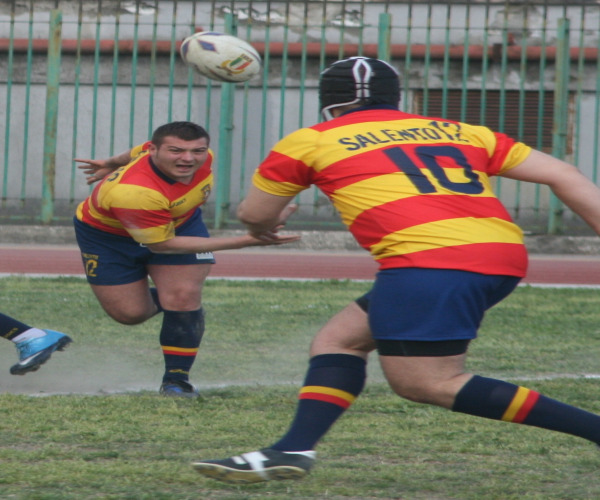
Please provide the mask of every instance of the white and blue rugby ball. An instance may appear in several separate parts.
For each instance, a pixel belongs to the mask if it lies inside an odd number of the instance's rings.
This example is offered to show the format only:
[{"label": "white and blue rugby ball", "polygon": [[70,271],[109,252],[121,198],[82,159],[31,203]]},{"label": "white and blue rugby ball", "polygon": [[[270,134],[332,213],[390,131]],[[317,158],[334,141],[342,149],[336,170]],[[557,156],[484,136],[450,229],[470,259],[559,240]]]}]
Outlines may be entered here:
[{"label": "white and blue rugby ball", "polygon": [[180,54],[184,62],[193,67],[200,73],[208,78],[224,82],[244,82],[259,74],[262,64],[260,54],[247,42],[234,36],[223,33],[211,31],[205,31],[196,33],[186,38],[182,43],[180,49]]}]

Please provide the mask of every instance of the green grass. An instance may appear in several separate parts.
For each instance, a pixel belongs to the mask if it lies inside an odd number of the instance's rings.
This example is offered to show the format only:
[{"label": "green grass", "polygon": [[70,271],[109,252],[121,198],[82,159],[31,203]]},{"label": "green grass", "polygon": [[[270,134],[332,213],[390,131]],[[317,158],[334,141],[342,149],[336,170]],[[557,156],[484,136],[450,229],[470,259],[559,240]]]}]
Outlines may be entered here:
[{"label": "green grass", "polygon": [[[1,311],[36,325],[72,333],[75,342],[65,353],[58,353],[39,372],[20,377],[9,376],[8,368],[16,360],[14,349],[7,341],[0,350],[0,489],[1,499],[382,499],[500,499],[600,499],[600,485],[597,480],[600,452],[592,444],[574,437],[533,428],[479,419],[401,400],[389,391],[372,356],[367,389],[318,447],[318,464],[306,480],[231,487],[199,476],[189,465],[194,459],[222,457],[268,445],[284,432],[294,412],[296,393],[305,371],[310,338],[329,316],[368,288],[368,284],[343,282],[258,282],[208,281],[204,296],[208,329],[191,379],[203,389],[200,401],[164,399],[156,393],[163,365],[158,344],[159,317],[136,328],[118,325],[104,315],[85,283],[78,279],[33,279],[14,277],[0,279]],[[496,376],[521,383],[563,401],[600,413],[597,380],[581,376],[598,372],[600,316],[596,289],[542,289],[523,287],[487,314],[478,340],[472,344],[469,368],[483,375]]]}]

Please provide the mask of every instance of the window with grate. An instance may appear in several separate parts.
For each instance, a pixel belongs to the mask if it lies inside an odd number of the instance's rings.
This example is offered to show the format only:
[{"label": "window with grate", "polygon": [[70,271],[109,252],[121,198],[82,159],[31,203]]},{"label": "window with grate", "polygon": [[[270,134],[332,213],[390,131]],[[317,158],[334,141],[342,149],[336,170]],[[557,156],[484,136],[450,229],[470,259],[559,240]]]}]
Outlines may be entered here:
[{"label": "window with grate", "polygon": [[[446,101],[444,105],[444,94],[442,90],[431,89],[426,93],[422,90],[416,91],[413,106],[414,113],[460,121],[476,125],[485,125],[495,131],[500,131],[535,148],[550,153],[552,149],[553,105],[554,92],[546,91],[541,96],[539,91],[505,91],[503,97],[499,90],[485,91],[485,104],[482,112],[482,90],[467,90],[463,111],[463,92],[459,90],[446,90]],[[567,153],[572,152],[572,133],[570,127],[567,139]]]}]

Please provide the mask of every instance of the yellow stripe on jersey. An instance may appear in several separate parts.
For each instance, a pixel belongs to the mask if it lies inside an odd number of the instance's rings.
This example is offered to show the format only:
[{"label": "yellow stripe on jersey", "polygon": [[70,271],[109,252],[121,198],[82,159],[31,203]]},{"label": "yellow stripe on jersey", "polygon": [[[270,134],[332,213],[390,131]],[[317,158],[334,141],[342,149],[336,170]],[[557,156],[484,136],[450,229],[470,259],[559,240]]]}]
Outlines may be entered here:
[{"label": "yellow stripe on jersey", "polygon": [[[384,204],[419,195],[419,191],[408,177],[403,172],[375,176],[349,185],[336,191],[331,197],[332,201],[342,216],[343,223],[349,225],[364,211]],[[424,169],[423,173],[436,188],[436,192],[429,194],[433,196],[456,195],[456,192],[443,188],[431,173]],[[463,169],[443,169],[447,177],[451,182],[459,183],[468,181],[465,177]],[[474,197],[488,197],[495,198],[488,176],[480,176],[479,180],[484,187],[483,193],[467,196]],[[264,190],[269,192],[273,189],[272,185],[265,182]],[[265,180],[261,178],[261,183]]]},{"label": "yellow stripe on jersey", "polygon": [[252,183],[261,190],[273,195],[282,196],[294,196],[299,193],[299,192],[308,188],[308,186],[301,186],[293,183],[272,181],[261,176],[258,170],[253,173]]},{"label": "yellow stripe on jersey", "polygon": [[[308,128],[303,128],[295,131],[281,139],[273,148],[272,151],[279,152],[290,158],[297,159],[301,158],[304,163],[308,165],[316,158],[308,154],[311,149],[314,151],[314,145],[320,141],[321,133],[315,130]],[[306,148],[308,144],[310,147]]]},{"label": "yellow stripe on jersey", "polygon": [[[105,217],[98,213],[93,204],[91,202],[88,207],[89,215],[95,219],[95,220],[100,221],[103,225],[115,228],[122,228],[122,224],[118,220],[110,218]],[[77,207],[77,218],[82,221],[83,215],[83,202]]]},{"label": "yellow stripe on jersey", "polygon": [[100,201],[100,207],[105,209],[118,208],[138,210],[156,210],[160,208],[168,211],[168,200],[159,192],[154,189],[142,186],[123,183],[116,184],[106,183],[101,186],[98,198]]},{"label": "yellow stripe on jersey", "polygon": [[165,241],[172,238],[175,234],[175,226],[173,222],[168,224],[156,226],[149,228],[139,229],[128,227],[127,230],[130,236],[136,241],[143,244],[150,244]]},{"label": "yellow stripe on jersey", "polygon": [[520,164],[531,154],[532,148],[521,143],[517,143],[510,151],[507,155],[505,159],[502,167],[499,172],[500,174],[512,169]]},{"label": "yellow stripe on jersey", "polygon": [[133,147],[130,151],[130,157],[132,161],[138,158],[142,153],[149,154],[148,149],[144,150],[144,147],[146,147],[147,143],[143,143]]},{"label": "yellow stripe on jersey", "polygon": [[395,145],[428,144],[426,145],[447,144],[469,145],[480,148],[485,148],[489,158],[493,154],[497,140],[493,132],[485,127],[421,118],[411,118],[398,121],[361,122],[341,126],[326,130],[318,131],[308,128],[300,129],[285,137],[273,147],[273,151],[301,161],[318,172],[343,159]]},{"label": "yellow stripe on jersey", "polygon": [[439,248],[481,243],[503,243],[522,244],[523,233],[517,226],[510,222],[495,218],[486,218],[480,219],[467,217],[458,219],[446,219],[410,227],[406,229],[388,234],[377,243],[371,246],[370,251],[377,261],[388,257],[435,249]]}]

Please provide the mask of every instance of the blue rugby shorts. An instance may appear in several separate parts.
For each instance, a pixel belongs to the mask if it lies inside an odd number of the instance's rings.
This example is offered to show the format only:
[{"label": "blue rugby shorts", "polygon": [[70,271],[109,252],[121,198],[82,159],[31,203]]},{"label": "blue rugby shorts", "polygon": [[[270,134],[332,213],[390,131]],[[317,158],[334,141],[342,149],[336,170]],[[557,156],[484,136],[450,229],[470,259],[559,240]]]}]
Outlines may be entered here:
[{"label": "blue rugby shorts", "polygon": [[[176,265],[215,264],[214,254],[210,252],[199,254],[160,254],[151,252],[147,247],[143,246],[132,238],[112,234],[95,228],[74,218],[75,232],[88,282],[94,285],[116,285],[132,283],[148,276],[147,265]],[[197,209],[192,217],[175,230],[177,236],[190,236],[209,237],[209,232],[202,219],[201,209]]]},{"label": "blue rugby shorts", "polygon": [[512,276],[487,275],[459,270],[409,268],[396,268],[379,271],[370,295],[369,312],[369,322],[373,337],[378,340],[422,341],[440,341],[470,339],[476,338],[478,329],[486,311],[511,293],[519,283],[520,278]]}]

